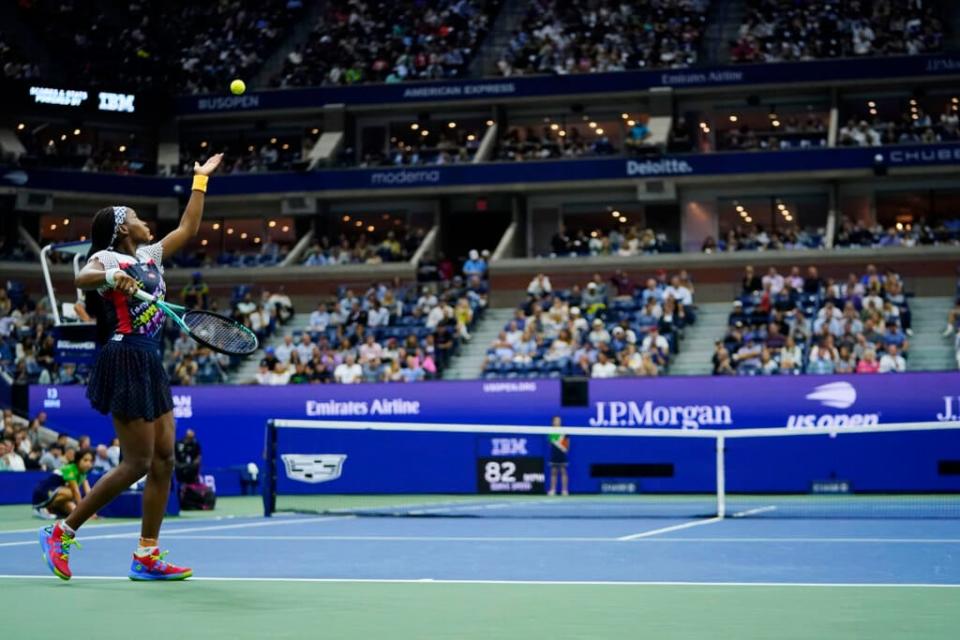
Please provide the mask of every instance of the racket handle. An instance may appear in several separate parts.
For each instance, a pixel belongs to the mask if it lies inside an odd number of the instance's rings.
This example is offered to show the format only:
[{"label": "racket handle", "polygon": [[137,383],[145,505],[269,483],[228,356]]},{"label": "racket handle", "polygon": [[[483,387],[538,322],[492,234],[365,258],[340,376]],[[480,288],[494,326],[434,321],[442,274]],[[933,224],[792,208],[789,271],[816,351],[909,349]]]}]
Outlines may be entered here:
[{"label": "racket handle", "polygon": [[141,289],[138,289],[133,297],[145,302],[156,302],[156,297]]}]

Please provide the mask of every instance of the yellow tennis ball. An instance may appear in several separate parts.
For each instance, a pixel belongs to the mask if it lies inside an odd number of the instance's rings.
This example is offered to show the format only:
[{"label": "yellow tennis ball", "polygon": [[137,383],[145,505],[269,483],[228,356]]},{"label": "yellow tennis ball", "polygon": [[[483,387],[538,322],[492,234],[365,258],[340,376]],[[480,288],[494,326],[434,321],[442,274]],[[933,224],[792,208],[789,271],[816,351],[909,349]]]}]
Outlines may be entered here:
[{"label": "yellow tennis ball", "polygon": [[245,81],[238,79],[234,79],[230,84],[230,91],[236,95],[240,95],[244,93],[246,89]]}]

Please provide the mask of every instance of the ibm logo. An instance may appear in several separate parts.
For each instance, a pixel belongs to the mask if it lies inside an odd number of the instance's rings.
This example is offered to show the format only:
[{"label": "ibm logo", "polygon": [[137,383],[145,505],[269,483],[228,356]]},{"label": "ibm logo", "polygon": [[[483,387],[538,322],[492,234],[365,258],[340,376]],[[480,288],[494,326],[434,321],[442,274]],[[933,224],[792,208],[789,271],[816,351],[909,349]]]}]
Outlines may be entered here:
[{"label": "ibm logo", "polygon": [[173,395],[173,402],[174,406],[173,411],[175,418],[193,418],[192,405],[192,397],[189,395]]},{"label": "ibm logo", "polygon": [[135,109],[134,103],[135,99],[135,95],[131,94],[123,94],[107,92],[99,92],[99,110],[104,111],[133,113]]},{"label": "ibm logo", "polygon": [[527,438],[491,438],[491,455],[498,456],[505,456],[518,455],[523,456],[528,455],[527,442]]}]

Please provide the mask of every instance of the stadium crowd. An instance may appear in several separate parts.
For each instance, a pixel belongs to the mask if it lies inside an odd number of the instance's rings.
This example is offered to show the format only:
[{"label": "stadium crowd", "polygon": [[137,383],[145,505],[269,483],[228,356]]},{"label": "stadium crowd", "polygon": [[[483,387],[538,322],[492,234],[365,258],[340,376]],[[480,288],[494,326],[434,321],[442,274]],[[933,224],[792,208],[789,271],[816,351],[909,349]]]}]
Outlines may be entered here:
[{"label": "stadium crowd", "polygon": [[575,285],[569,289],[554,290],[548,276],[542,273],[536,275],[528,285],[526,302],[520,306],[489,348],[484,366],[484,378],[559,377],[565,375],[578,375],[599,378],[619,376],[651,376],[666,373],[672,357],[678,351],[685,327],[695,323],[694,286],[685,270],[668,277],[666,270],[660,269],[642,284],[635,283],[624,270],[618,270],[606,279],[598,272],[583,286]]},{"label": "stadium crowd", "polygon": [[834,0],[823,2],[795,2],[791,0],[748,0],[744,19],[739,29],[737,41],[731,44],[730,55],[732,61],[740,63],[761,62],[775,62],[861,56],[912,55],[940,51],[943,45],[944,29],[935,4],[913,0],[887,0],[876,2],[843,2]]},{"label": "stadium crowd", "polygon": [[960,105],[955,97],[945,105],[940,116],[932,116],[916,104],[916,100],[911,99],[912,104],[909,109],[904,111],[898,119],[886,119],[879,117],[864,118],[858,119],[852,116],[838,131],[837,146],[875,146],[905,144],[930,144],[942,142],[954,142],[960,140],[960,117],[957,112]]},{"label": "stadium crowd", "polygon": [[271,82],[272,86],[283,88],[290,87],[330,85],[352,85],[368,82],[396,83],[411,80],[425,80],[463,77],[499,9],[500,0],[443,0],[426,4],[409,0],[400,0],[388,3],[373,3],[360,0],[336,0],[327,3],[308,40],[288,53],[282,70]]},{"label": "stadium crowd", "polygon": [[355,264],[374,264],[409,260],[421,245],[426,234],[424,228],[417,227],[408,229],[388,230],[379,241],[364,233],[359,234],[353,242],[346,234],[341,234],[335,243],[328,236],[323,236],[314,242],[303,254],[302,264],[311,266]]},{"label": "stadium crowd", "polygon": [[788,274],[781,274],[772,266],[761,276],[750,266],[745,267],[740,294],[734,301],[725,336],[716,342],[712,360],[714,375],[828,374],[835,373],[884,373],[905,371],[912,336],[910,308],[900,275],[889,269],[882,273],[873,265],[868,265],[864,274],[851,273],[842,281],[820,277],[817,267],[811,265],[803,275],[799,267],[792,267]]},{"label": "stadium crowd", "polygon": [[320,302],[310,314],[307,326],[301,330],[287,332],[279,345],[267,347],[255,381],[264,385],[381,382],[412,382],[439,378],[462,343],[471,339],[470,331],[488,304],[487,261],[474,249],[463,266],[462,274],[419,287],[396,280],[388,283],[375,283],[360,293],[351,288],[341,286],[335,299]]},{"label": "stadium crowd", "polygon": [[609,230],[597,229],[587,230],[580,228],[570,232],[565,224],[561,226],[551,239],[551,251],[548,257],[603,256],[631,256],[680,251],[677,246],[669,242],[665,234],[657,232],[650,228],[643,228],[637,225],[615,227]]},{"label": "stadium crowd", "polygon": [[824,234],[822,229],[789,228],[784,230],[768,230],[761,225],[735,225],[726,232],[719,240],[710,235],[706,237],[701,246],[701,251],[705,253],[714,253],[744,251],[788,250],[807,249],[820,249],[825,247],[825,241]]},{"label": "stadium crowd", "polygon": [[501,75],[596,73],[661,67],[674,68],[690,66],[697,63],[699,45],[706,27],[707,0],[663,0],[647,3],[628,3],[611,0],[595,0],[586,4],[570,0],[531,0],[521,26],[513,35],[497,64]]},{"label": "stadium crowd", "polygon": [[93,2],[48,2],[25,0],[17,3],[18,16],[45,45],[61,66],[47,75],[87,79],[88,84],[138,90],[155,86],[173,86],[186,93],[221,92],[226,78],[250,77],[303,14],[303,0],[265,0],[252,4],[236,0],[226,0],[205,4],[178,2],[153,3],[133,2],[124,5],[122,15],[112,11],[108,4]]}]

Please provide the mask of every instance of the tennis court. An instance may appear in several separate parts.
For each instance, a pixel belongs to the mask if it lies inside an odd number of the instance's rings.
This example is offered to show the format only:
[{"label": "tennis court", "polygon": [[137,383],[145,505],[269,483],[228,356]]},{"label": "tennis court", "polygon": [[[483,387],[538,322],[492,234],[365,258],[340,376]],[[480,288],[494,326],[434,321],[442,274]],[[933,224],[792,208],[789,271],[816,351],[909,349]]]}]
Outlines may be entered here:
[{"label": "tennis court", "polygon": [[580,638],[640,637],[641,633],[673,638],[955,637],[960,614],[960,520],[892,518],[776,519],[757,514],[723,519],[701,518],[535,517],[541,503],[549,514],[554,504],[603,504],[594,498],[562,497],[518,500],[475,496],[396,496],[376,498],[379,508],[421,511],[424,517],[367,517],[355,515],[371,506],[371,498],[324,497],[328,515],[283,514],[270,519],[259,517],[261,503],[252,497],[223,500],[217,518],[204,515],[170,519],[162,540],[181,563],[195,567],[196,577],[184,584],[135,584],[125,580],[129,552],[138,532],[137,523],[96,523],[84,529],[72,563],[77,578],[68,585],[48,575],[39,555],[34,526],[21,506],[0,510],[0,580],[11,638],[62,637],[63,620],[97,620],[96,637],[157,637],[195,631],[198,637],[305,637],[481,638],[490,636]]}]

